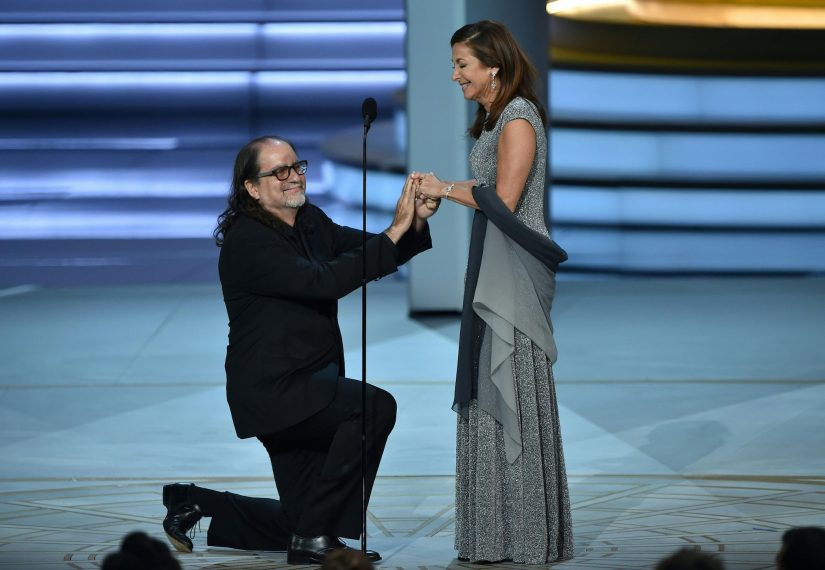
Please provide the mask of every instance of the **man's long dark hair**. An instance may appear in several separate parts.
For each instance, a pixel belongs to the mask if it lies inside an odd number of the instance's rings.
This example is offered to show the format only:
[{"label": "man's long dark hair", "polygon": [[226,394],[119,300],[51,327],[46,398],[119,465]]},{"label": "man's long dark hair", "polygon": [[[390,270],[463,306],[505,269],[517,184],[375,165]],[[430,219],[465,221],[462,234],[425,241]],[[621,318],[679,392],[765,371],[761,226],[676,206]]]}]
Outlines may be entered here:
[{"label": "man's long dark hair", "polygon": [[547,118],[544,106],[538,98],[536,89],[537,73],[534,67],[509,30],[502,23],[492,20],[482,20],[473,24],[466,25],[456,31],[451,38],[450,44],[463,43],[467,45],[474,55],[487,67],[499,67],[495,80],[500,86],[497,91],[497,95],[490,108],[489,119],[483,105],[479,103],[474,122],[467,132],[474,138],[478,138],[484,130],[492,130],[505,106],[515,97],[519,96],[533,103],[536,107],[545,129],[547,125]]},{"label": "man's long dark hair", "polygon": [[213,233],[218,248],[222,246],[227,232],[241,213],[248,215],[272,227],[278,224],[278,220],[264,209],[248,192],[245,187],[245,181],[254,179],[258,175],[260,167],[259,160],[260,151],[263,145],[273,142],[281,142],[289,145],[295,151],[294,144],[281,137],[272,135],[257,138],[249,142],[238,152],[234,164],[232,182],[228,199],[228,207],[218,216],[217,225]]}]

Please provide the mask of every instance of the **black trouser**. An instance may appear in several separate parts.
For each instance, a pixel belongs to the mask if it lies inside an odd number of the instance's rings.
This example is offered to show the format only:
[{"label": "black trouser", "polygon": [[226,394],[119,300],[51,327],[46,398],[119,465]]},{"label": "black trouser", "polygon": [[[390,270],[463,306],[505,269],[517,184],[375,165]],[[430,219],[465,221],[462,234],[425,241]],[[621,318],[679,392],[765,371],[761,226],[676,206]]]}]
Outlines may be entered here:
[{"label": "black trouser", "polygon": [[[284,550],[288,544],[291,533],[306,537],[326,535],[358,539],[361,528],[361,382],[339,378],[335,399],[328,407],[300,423],[275,433],[259,437],[270,455],[280,500],[251,498],[231,493],[221,493],[199,488],[194,489],[192,499],[212,518],[207,539],[208,545],[261,550]],[[368,385],[366,422],[367,436],[367,499],[371,491],[386,441],[395,423],[396,403],[393,397],[384,390]]]}]

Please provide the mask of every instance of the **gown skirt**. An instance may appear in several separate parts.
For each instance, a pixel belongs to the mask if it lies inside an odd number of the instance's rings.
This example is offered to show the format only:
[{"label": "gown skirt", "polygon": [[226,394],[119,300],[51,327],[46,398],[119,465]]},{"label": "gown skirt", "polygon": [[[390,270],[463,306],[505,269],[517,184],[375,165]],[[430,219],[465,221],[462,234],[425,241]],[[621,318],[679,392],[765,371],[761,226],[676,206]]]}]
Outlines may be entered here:
[{"label": "gown skirt", "polygon": [[[574,548],[569,494],[564,462],[557,403],[552,373],[552,365],[545,353],[516,329],[513,366],[523,449],[512,465],[506,459],[502,425],[478,406],[477,400],[471,400],[466,418],[458,413],[457,444],[455,545],[460,559],[495,562],[505,560],[529,564],[543,564],[572,558]],[[489,353],[480,355],[480,363],[489,362]]]}]

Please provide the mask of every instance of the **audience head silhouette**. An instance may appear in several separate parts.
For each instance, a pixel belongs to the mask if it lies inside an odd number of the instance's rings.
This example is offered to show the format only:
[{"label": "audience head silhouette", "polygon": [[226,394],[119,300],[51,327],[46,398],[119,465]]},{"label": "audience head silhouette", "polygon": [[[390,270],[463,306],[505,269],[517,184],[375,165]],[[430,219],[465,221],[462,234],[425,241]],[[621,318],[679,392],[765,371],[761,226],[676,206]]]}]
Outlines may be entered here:
[{"label": "audience head silhouette", "polygon": [[825,529],[818,527],[800,527],[787,530],[782,537],[782,546],[776,558],[776,562],[779,570],[820,570],[825,568]]},{"label": "audience head silhouette", "polygon": [[171,554],[165,543],[142,532],[132,532],[123,538],[119,551],[107,555],[102,564],[102,570],[181,570],[181,565]]},{"label": "audience head silhouette", "polygon": [[663,559],[656,565],[655,570],[724,570],[724,565],[720,560],[706,553],[687,548],[684,548],[674,553]]}]

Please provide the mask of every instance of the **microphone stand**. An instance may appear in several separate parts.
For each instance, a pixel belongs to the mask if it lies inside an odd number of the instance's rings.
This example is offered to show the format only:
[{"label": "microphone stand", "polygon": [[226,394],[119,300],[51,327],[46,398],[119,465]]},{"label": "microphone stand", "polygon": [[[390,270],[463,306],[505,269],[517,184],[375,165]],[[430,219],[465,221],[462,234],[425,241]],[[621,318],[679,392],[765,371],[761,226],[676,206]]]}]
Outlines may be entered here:
[{"label": "microphone stand", "polygon": [[361,444],[362,474],[361,537],[361,551],[366,556],[367,544],[367,440],[366,428],[367,400],[366,396],[367,338],[366,334],[367,302],[367,271],[366,252],[367,230],[366,224],[367,218],[366,204],[367,200],[367,136],[371,122],[375,119],[377,112],[377,106],[375,100],[367,97],[362,104],[362,114],[364,122],[362,154],[362,173],[363,177],[362,192],[362,246],[361,325],[362,337],[361,341],[362,375],[362,399]]}]

